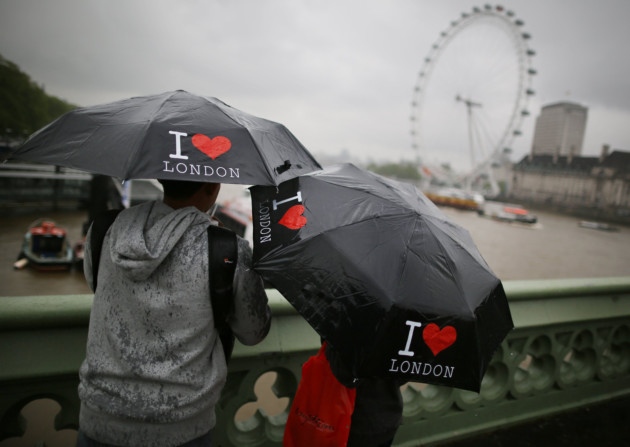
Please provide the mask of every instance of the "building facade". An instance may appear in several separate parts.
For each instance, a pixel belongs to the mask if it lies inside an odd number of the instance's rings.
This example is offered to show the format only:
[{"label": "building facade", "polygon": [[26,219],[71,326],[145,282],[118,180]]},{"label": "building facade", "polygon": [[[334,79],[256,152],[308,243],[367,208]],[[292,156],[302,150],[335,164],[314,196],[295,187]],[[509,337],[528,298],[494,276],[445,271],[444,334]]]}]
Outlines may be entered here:
[{"label": "building facade", "polygon": [[585,157],[546,155],[529,155],[513,166],[511,189],[509,195],[511,200],[551,207],[564,211],[573,211],[579,214],[630,222],[630,152],[616,150],[610,153],[608,146],[604,146],[599,157]]},{"label": "building facade", "polygon": [[537,116],[531,154],[536,155],[551,155],[556,157],[565,156],[577,156],[581,155],[586,126],[588,109],[578,104],[569,102],[560,102],[552,104],[543,107],[539,116]]}]

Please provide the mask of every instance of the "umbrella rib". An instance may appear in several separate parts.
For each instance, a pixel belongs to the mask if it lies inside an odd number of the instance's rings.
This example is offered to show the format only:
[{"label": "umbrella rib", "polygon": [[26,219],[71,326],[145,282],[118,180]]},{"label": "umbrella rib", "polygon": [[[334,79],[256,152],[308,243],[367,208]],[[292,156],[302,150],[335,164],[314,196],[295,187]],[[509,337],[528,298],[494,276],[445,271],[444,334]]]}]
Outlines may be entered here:
[{"label": "umbrella rib", "polygon": [[168,100],[178,93],[178,91],[172,91],[161,101],[160,105],[148,119],[143,122],[144,132],[142,132],[142,137],[140,141],[140,144],[136,145],[136,149],[130,153],[124,168],[125,175],[122,180],[128,180],[130,177],[130,172],[133,166],[136,166],[137,160],[143,152],[143,151],[148,133],[148,129],[152,126],[153,120],[165,106]]},{"label": "umbrella rib", "polygon": [[[488,269],[490,268],[480,252],[472,253],[468,248],[468,247],[461,244],[458,244],[473,258],[475,259],[483,265]],[[461,227],[458,227],[462,230],[465,231],[466,235],[470,238],[470,242],[474,245],[474,241],[472,239],[469,232]],[[427,216],[427,222],[431,222],[437,218],[431,216]],[[457,242],[457,240],[453,238],[450,234],[446,233],[444,234],[449,237],[452,241]]]},{"label": "umbrella rib", "polygon": [[320,180],[336,187],[347,189],[353,191],[359,191],[367,195],[378,198],[380,200],[388,203],[392,203],[397,206],[406,209],[401,203],[394,202],[389,198],[383,197],[377,194],[375,190],[369,189],[359,189],[355,186],[351,186],[342,184],[335,183],[335,178],[328,179],[327,177],[321,176]]},{"label": "umbrella rib", "polygon": [[416,230],[418,224],[416,219],[413,229],[410,233],[405,245],[406,245],[406,249],[404,259],[403,265],[400,271],[397,283],[398,284],[395,296],[397,297],[399,296],[399,292],[402,287],[402,277],[403,277],[407,267],[410,249],[410,245],[412,237]]},{"label": "umbrella rib", "polygon": [[[247,136],[257,150],[256,152],[262,163],[265,167],[265,171],[268,175],[268,179],[273,183],[273,179],[269,173],[269,172],[273,172],[273,169],[268,162],[263,156],[259,146],[253,138],[251,132],[252,131],[248,131]],[[216,106],[219,111],[225,116],[237,124],[244,127],[244,125],[237,120],[234,116],[225,111],[223,107],[232,107],[224,103],[222,104],[224,105],[218,104],[207,97],[203,97],[204,100]],[[266,120],[264,120],[278,126],[282,126],[278,123],[273,122]],[[252,116],[252,118],[254,121],[257,117]],[[219,102],[223,101],[217,100]]]},{"label": "umbrella rib", "polygon": [[[453,261],[447,254],[445,250],[445,246],[437,237],[433,237],[439,245],[442,254],[444,258],[449,272],[451,277],[455,278],[454,274],[455,270],[453,265]],[[469,302],[465,298],[462,300],[471,313],[473,313],[475,310]],[[454,281],[462,297],[465,293],[461,284],[456,281]],[[434,234],[432,227],[432,223],[430,219],[425,221],[427,224],[427,230]],[[446,235],[452,240],[453,240],[457,243],[450,235]],[[464,250],[469,254],[468,250]]]},{"label": "umbrella rib", "polygon": [[[389,198],[385,198],[377,194],[373,189],[361,189],[361,191],[367,195],[371,196],[388,203],[392,203],[401,210],[409,211],[407,214],[422,218],[426,225],[427,230],[430,231],[434,239],[439,246],[441,255],[445,261],[445,266],[451,278],[455,279],[455,274],[456,270],[452,260],[450,259],[445,250],[445,245],[434,234],[432,220],[440,218],[429,214],[420,214],[416,211],[405,206],[405,203],[394,202]],[[334,176],[329,180],[324,175],[320,179],[335,186],[356,191],[356,188],[338,183],[334,183]],[[452,280],[462,297],[466,293],[459,282]],[[474,311],[471,304],[464,299],[462,300],[471,313]],[[410,250],[409,241],[408,239],[407,248],[407,255],[404,262],[405,268],[408,261],[408,254]],[[353,222],[353,224],[362,222],[374,218],[374,216],[368,216],[361,220]],[[390,187],[387,183],[381,180],[376,174],[375,179],[380,183]],[[462,246],[468,255],[476,259],[477,257],[470,253],[468,249]],[[459,246],[460,244],[447,233],[444,233]],[[414,232],[419,224],[417,218],[414,227]],[[404,271],[404,267],[401,271],[401,275],[399,283]],[[414,233],[413,230],[409,235],[410,239]],[[384,217],[388,215],[380,215],[377,217]]]}]

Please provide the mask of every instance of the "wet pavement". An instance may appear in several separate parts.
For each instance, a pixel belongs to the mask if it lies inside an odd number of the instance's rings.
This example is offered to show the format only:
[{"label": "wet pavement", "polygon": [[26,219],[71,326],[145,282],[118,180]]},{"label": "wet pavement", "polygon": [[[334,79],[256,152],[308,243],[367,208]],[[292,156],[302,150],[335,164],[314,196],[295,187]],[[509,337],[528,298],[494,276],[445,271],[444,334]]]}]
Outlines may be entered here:
[{"label": "wet pavement", "polygon": [[560,447],[623,447],[630,446],[630,395],[601,403],[591,405],[509,428],[498,430],[459,441],[439,444],[446,447],[543,447],[547,446]]}]

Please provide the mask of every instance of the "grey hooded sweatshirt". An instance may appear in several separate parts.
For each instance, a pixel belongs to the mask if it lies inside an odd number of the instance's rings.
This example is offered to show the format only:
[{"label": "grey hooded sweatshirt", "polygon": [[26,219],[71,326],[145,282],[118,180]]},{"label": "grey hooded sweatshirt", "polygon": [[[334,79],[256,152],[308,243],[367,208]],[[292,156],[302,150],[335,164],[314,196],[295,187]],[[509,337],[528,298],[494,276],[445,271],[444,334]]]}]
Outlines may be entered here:
[{"label": "grey hooded sweatshirt", "polygon": [[[177,446],[208,433],[215,425],[215,407],[226,380],[227,368],[220,340],[215,329],[209,291],[207,226],[211,225],[208,216],[193,207],[174,210],[162,202],[150,202],[122,211],[105,236],[99,267],[99,277],[91,313],[86,358],[80,369],[79,395],[81,400],[80,428],[87,436],[100,442],[120,446]],[[271,316],[261,278],[251,270],[251,250],[247,242],[239,238],[237,266],[234,281],[234,313],[229,322],[238,340],[247,346],[260,342],[268,333]],[[84,269],[89,286],[93,287],[90,238],[88,233]]]}]

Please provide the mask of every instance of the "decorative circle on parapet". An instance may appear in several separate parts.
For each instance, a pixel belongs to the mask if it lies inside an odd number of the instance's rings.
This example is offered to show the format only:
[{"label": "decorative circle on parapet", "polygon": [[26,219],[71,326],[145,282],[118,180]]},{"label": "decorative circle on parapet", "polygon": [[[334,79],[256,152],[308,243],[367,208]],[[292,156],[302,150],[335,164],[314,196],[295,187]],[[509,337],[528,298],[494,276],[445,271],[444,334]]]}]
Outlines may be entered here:
[{"label": "decorative circle on parapet", "polygon": [[612,326],[606,339],[606,344],[601,354],[599,363],[598,376],[601,380],[608,380],[630,375],[630,325],[623,324]]},{"label": "decorative circle on parapet", "polygon": [[410,417],[425,413],[427,418],[441,415],[447,412],[453,405],[454,388],[414,382],[409,382],[401,388],[404,406],[403,413],[404,417]]},{"label": "decorative circle on parapet", "polygon": [[257,445],[263,439],[282,439],[284,426],[290,407],[290,394],[294,393],[297,388],[298,380],[293,372],[285,368],[278,368],[271,371],[267,371],[257,376],[250,371],[245,374],[248,379],[243,379],[243,375],[235,374],[229,377],[228,383],[242,379],[240,383],[235,385],[237,392],[234,396],[235,399],[226,405],[225,412],[232,418],[226,422],[225,432],[233,445]]},{"label": "decorative circle on parapet", "polygon": [[509,391],[510,385],[510,370],[508,365],[505,361],[505,351],[503,346],[498,349],[488,367],[482,380],[480,392],[479,393],[463,390],[458,390],[455,395],[455,405],[462,410],[470,410],[488,403],[503,400]]},{"label": "decorative circle on parapet", "polygon": [[[73,406],[68,404],[71,399],[67,396],[55,396],[55,398],[37,398],[28,402],[22,401],[18,412],[14,413],[17,419],[15,421],[4,419],[0,422],[7,423],[16,422],[11,425],[3,425],[3,429],[10,428],[17,431],[13,432],[3,432],[4,435],[12,434],[17,435],[0,441],[0,445],[8,447],[33,445],[37,441],[46,440],[47,445],[56,445],[63,446],[76,444],[76,430],[67,428],[59,429],[57,424],[61,421],[66,421],[72,419],[66,414],[76,408],[68,408]],[[9,411],[5,416],[13,413]],[[65,403],[65,407],[61,403]]]},{"label": "decorative circle on parapet", "polygon": [[553,353],[553,344],[549,336],[546,335],[530,336],[525,345],[523,350],[518,357],[518,363],[513,373],[513,380],[511,393],[515,397],[523,397],[528,395],[541,393],[551,388],[555,384],[556,368],[557,363]]},{"label": "decorative circle on parapet", "polygon": [[482,382],[481,392],[480,393],[484,401],[491,401],[491,402],[503,400],[508,391],[509,377],[509,370],[506,364],[500,361],[496,361],[491,363],[485,376]]},{"label": "decorative circle on parapet", "polygon": [[595,346],[603,343],[602,339],[589,330],[582,330],[567,334],[561,334],[556,337],[559,345],[559,353],[561,360],[559,371],[558,384],[561,388],[567,388],[582,383],[591,381],[597,372],[597,354]]}]

